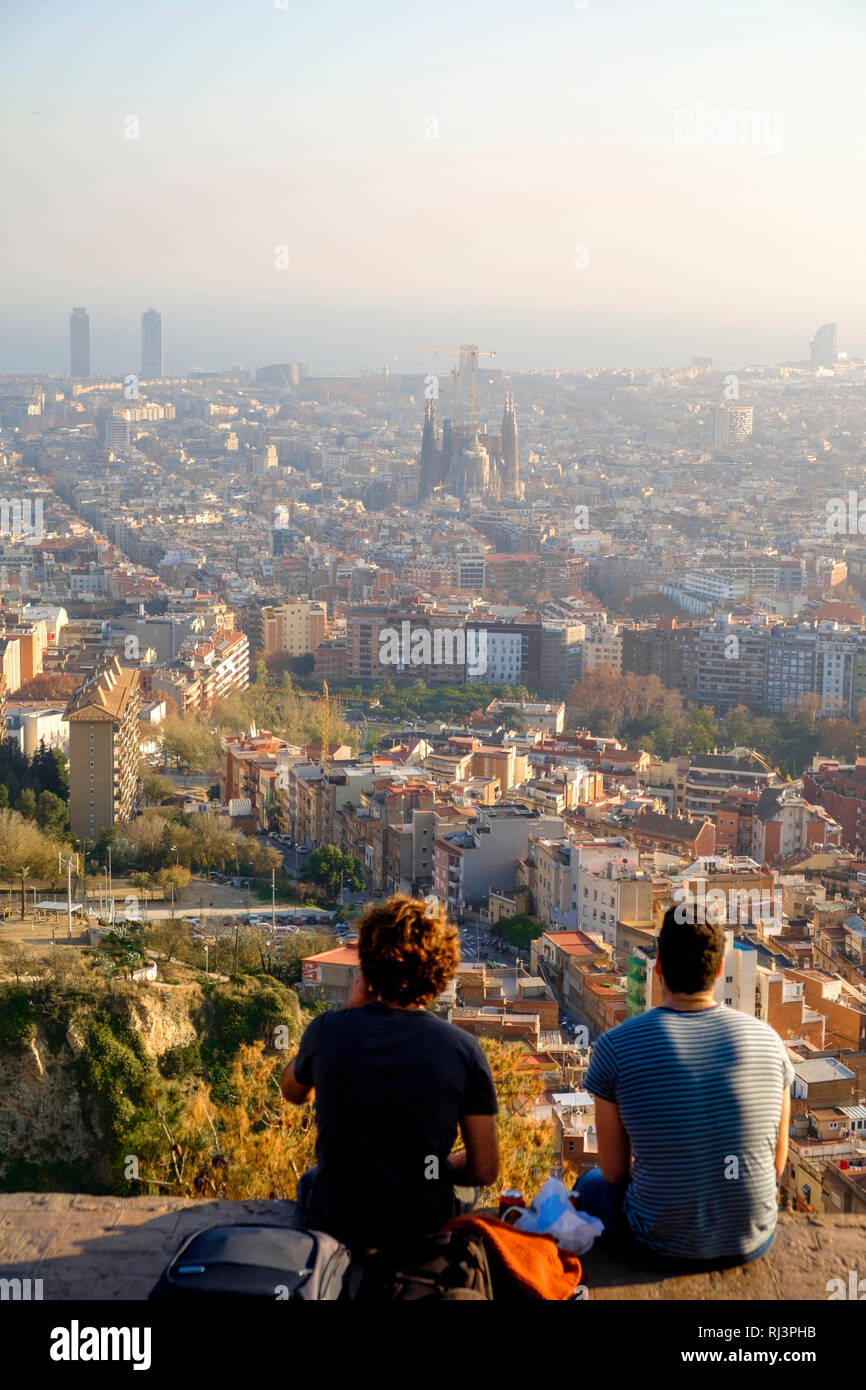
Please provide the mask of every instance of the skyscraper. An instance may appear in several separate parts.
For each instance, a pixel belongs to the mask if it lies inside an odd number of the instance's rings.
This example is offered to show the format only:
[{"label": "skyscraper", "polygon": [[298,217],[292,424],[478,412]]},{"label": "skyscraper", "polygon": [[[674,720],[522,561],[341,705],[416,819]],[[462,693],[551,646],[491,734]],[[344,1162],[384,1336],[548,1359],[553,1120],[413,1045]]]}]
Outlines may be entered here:
[{"label": "skyscraper", "polygon": [[145,381],[162,379],[163,374],[162,326],[161,314],[152,308],[141,315],[142,365],[142,377]]},{"label": "skyscraper", "polygon": [[502,496],[520,497],[518,436],[513,397],[509,392],[506,396],[501,433],[502,465]]},{"label": "skyscraper", "polygon": [[88,378],[90,374],[90,342],[89,317],[84,307],[74,307],[70,318],[70,375],[74,378]]},{"label": "skyscraper", "polygon": [[128,449],[130,441],[130,433],[129,422],[120,410],[114,410],[106,420],[105,429],[105,442],[108,449],[114,451]]},{"label": "skyscraper", "polygon": [[811,362],[812,367],[831,365],[838,360],[837,343],[837,323],[826,323],[819,328],[810,344]]},{"label": "skyscraper", "polygon": [[712,429],[714,447],[719,448],[743,443],[753,433],[753,407],[739,404],[724,404],[713,408]]}]

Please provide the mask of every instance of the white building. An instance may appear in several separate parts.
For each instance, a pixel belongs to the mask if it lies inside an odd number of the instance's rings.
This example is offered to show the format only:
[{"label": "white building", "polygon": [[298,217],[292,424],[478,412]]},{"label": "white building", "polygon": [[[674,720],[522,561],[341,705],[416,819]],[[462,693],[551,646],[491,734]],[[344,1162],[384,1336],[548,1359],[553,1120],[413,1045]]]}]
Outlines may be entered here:
[{"label": "white building", "polygon": [[43,741],[46,748],[56,748],[68,753],[69,739],[69,726],[64,717],[66,701],[57,706],[48,706],[36,709],[31,705],[19,705],[12,701],[7,705],[6,738],[17,743],[23,753],[32,758]]},{"label": "white building", "polygon": [[[486,639],[486,663],[476,659],[471,668],[467,665],[467,680],[514,685],[521,683],[523,665],[524,637],[521,633],[503,632],[492,627],[477,629],[477,640],[479,644]],[[476,645],[474,650],[479,653],[485,650],[484,645]]]}]

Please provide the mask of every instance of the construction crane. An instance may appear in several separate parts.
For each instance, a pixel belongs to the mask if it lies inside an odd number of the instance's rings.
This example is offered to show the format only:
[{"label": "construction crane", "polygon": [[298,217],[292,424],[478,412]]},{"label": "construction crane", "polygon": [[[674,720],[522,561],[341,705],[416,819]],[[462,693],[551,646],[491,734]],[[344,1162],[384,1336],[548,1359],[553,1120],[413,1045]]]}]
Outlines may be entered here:
[{"label": "construction crane", "polygon": [[[456,429],[458,422],[457,418],[458,406],[458,381],[461,374],[459,368],[455,366],[451,371],[452,383],[452,427]],[[423,348],[414,350],[417,352],[423,352],[439,354],[446,354],[450,355],[460,350],[458,349],[444,348]]]},{"label": "construction crane", "polygon": [[[496,355],[495,350],[480,350],[477,344],[461,344],[459,348],[427,348],[415,349],[416,352],[424,352],[440,354],[458,354],[460,362],[468,358],[470,363],[470,400],[469,433],[473,434],[475,427],[478,358],[483,355],[492,357]],[[455,429],[457,425],[457,379],[461,373],[458,366],[452,370],[454,404],[452,420]]]}]

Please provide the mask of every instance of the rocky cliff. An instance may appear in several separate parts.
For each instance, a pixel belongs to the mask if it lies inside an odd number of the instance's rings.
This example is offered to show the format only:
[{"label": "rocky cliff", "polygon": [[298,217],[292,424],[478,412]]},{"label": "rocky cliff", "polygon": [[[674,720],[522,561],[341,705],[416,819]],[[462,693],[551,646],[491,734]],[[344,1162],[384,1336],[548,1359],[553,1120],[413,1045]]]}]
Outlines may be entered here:
[{"label": "rocky cliff", "polygon": [[196,1038],[202,995],[197,985],[168,986],[157,983],[137,983],[66,1001],[53,1010],[53,1017],[44,1017],[37,1008],[34,1023],[17,1046],[0,1047],[0,1186],[7,1189],[79,1190],[88,1175],[98,1189],[105,1176],[105,1137],[98,1097],[88,1088],[82,1063],[93,1018],[101,1008],[110,1010],[126,1030],[139,1035],[147,1052],[153,1059]]}]

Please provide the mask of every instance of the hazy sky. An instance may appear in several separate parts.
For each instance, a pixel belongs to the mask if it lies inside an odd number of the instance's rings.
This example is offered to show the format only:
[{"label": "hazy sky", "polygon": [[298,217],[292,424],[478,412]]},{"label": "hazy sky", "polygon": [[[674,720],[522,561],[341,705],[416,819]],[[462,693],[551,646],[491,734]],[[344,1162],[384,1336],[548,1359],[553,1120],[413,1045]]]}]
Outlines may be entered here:
[{"label": "hazy sky", "polygon": [[[583,10],[572,0],[441,0],[436,4],[333,0],[146,0],[0,0],[0,270],[0,371],[68,368],[68,312],[81,304],[91,313],[92,371],[138,370],[140,312],[152,305],[164,313],[166,360],[173,370],[301,359],[320,371],[435,366],[412,348],[472,340],[497,350],[497,367],[512,368],[684,362],[700,352],[731,362],[802,358],[818,324],[838,320],[841,349],[866,355],[866,280],[863,275],[866,131],[859,99],[866,56],[866,6],[859,0],[593,0]],[[287,246],[289,269],[275,268],[275,247]]]}]

